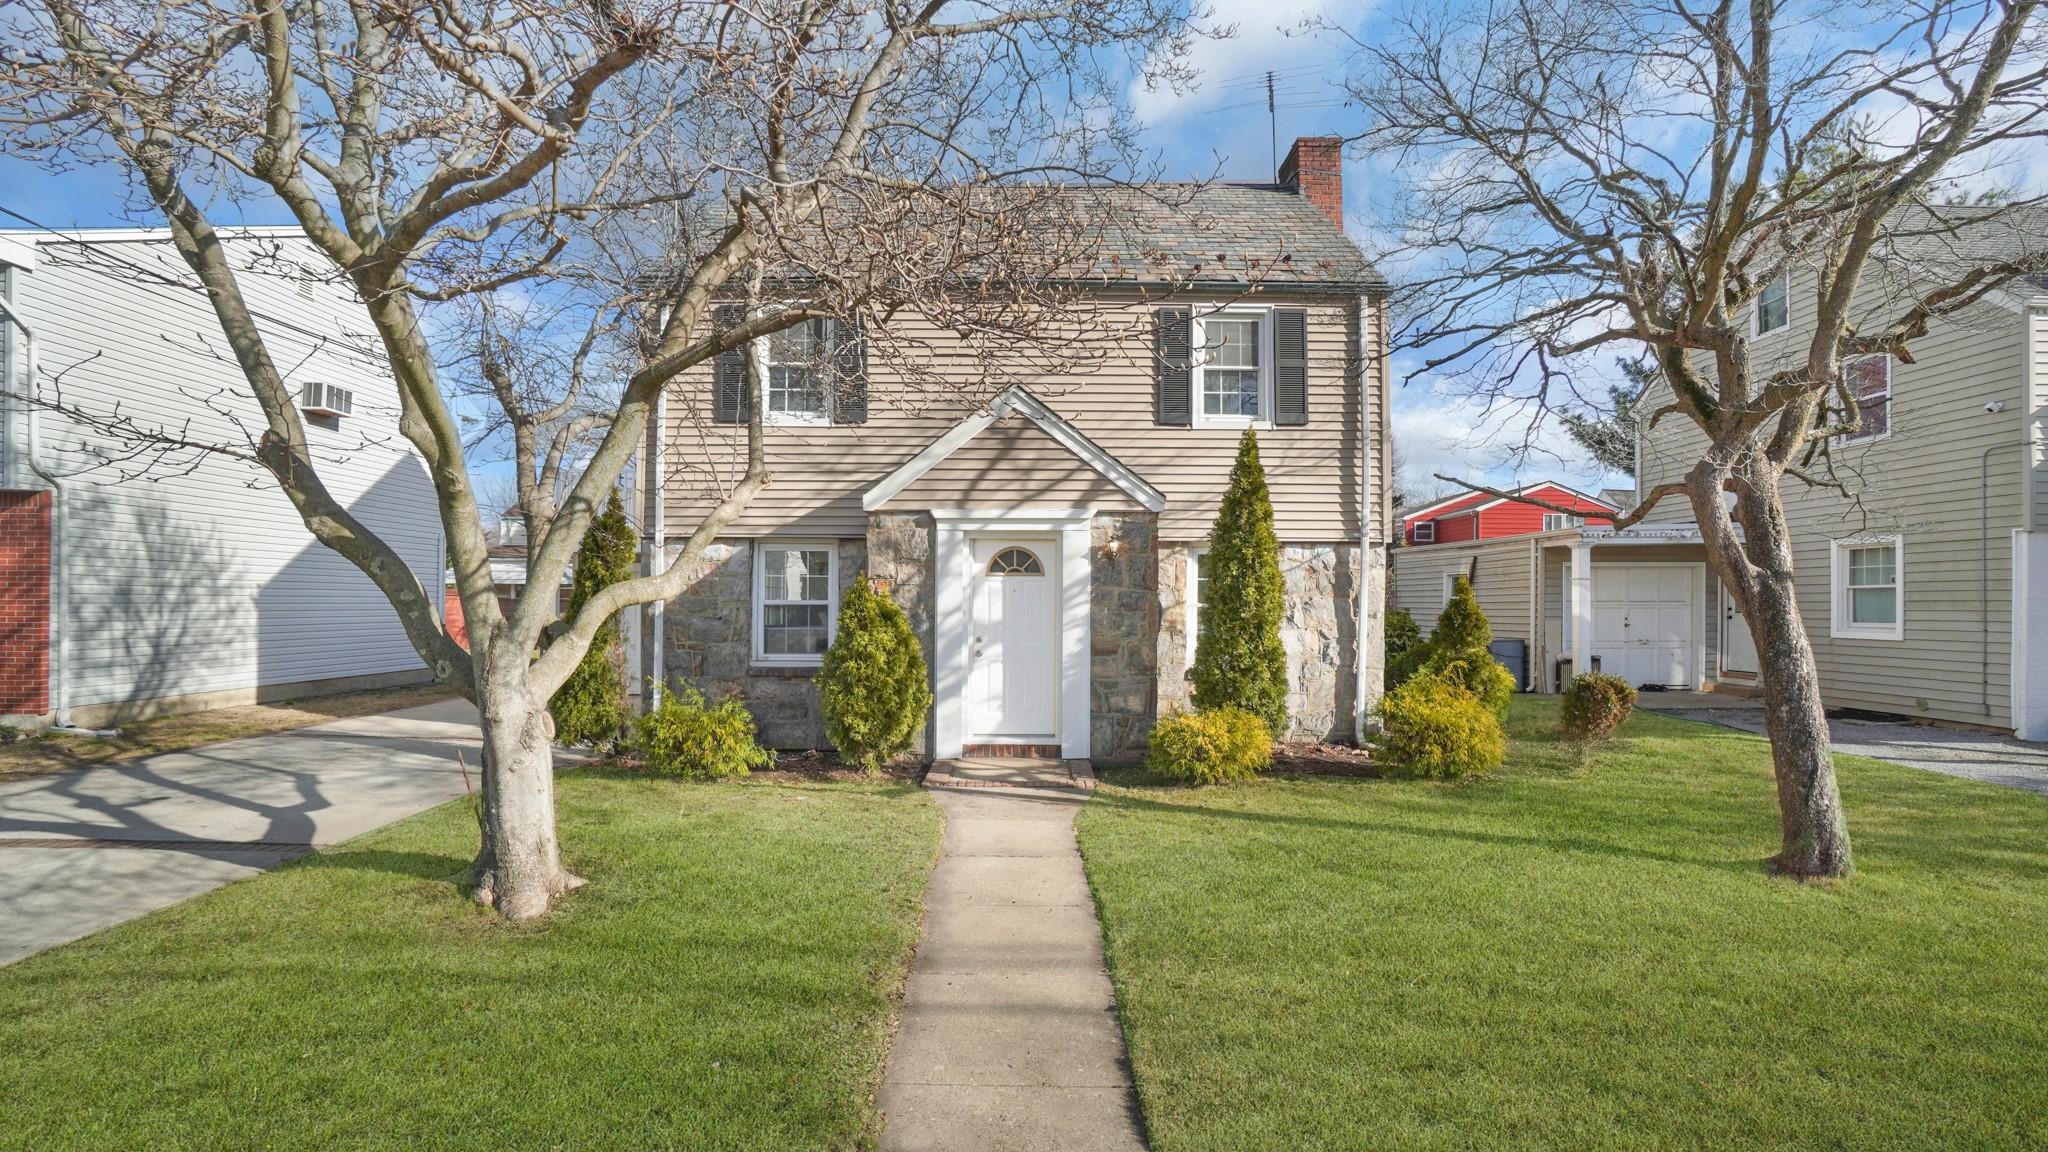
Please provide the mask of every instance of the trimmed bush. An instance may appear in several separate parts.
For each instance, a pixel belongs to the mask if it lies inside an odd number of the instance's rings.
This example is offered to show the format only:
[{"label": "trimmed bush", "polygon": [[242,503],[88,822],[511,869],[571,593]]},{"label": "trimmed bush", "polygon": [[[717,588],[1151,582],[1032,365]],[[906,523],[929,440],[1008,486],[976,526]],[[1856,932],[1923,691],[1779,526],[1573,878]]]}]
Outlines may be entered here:
[{"label": "trimmed bush", "polygon": [[[618,739],[625,730],[627,711],[620,651],[620,630],[614,617],[598,629],[580,662],[549,703],[559,741],[568,744],[595,744]],[[591,523],[578,550],[567,611],[570,617],[602,589],[630,577],[637,552],[637,537],[615,489],[604,512]]]},{"label": "trimmed bush", "polygon": [[1513,674],[1489,652],[1482,652],[1475,656],[1468,653],[1455,658],[1437,651],[1424,665],[1421,673],[1458,683],[1498,718],[1504,719],[1509,702],[1516,689]]},{"label": "trimmed bush", "polygon": [[1410,612],[1403,608],[1391,608],[1386,611],[1383,626],[1384,645],[1387,658],[1390,663],[1410,651],[1422,647],[1424,643],[1417,623]]},{"label": "trimmed bush", "polygon": [[1228,706],[1204,711],[1171,715],[1159,720],[1150,734],[1146,766],[1155,773],[1173,780],[1199,784],[1211,784],[1252,780],[1271,763],[1273,741],[1264,719],[1248,711]]},{"label": "trimmed bush", "polygon": [[933,701],[920,646],[905,614],[888,596],[873,591],[864,572],[849,587],[840,604],[837,633],[817,678],[828,738],[844,761],[872,774],[909,748]]},{"label": "trimmed bush", "polygon": [[1566,739],[1576,743],[1589,744],[1608,739],[1632,712],[1637,698],[1636,689],[1624,679],[1610,674],[1589,672],[1573,677],[1563,694],[1561,705],[1561,732]]},{"label": "trimmed bush", "polygon": [[1284,589],[1270,497],[1254,434],[1248,428],[1243,434],[1229,485],[1219,508],[1206,561],[1209,579],[1193,668],[1193,699],[1199,711],[1235,707],[1262,717],[1273,740],[1287,732],[1287,662],[1280,636]]},{"label": "trimmed bush", "polygon": [[751,769],[771,765],[774,755],[757,745],[755,722],[739,697],[730,697],[710,706],[696,690],[687,688],[678,693],[666,695],[660,707],[637,719],[633,747],[644,764],[654,772],[694,779],[714,779],[747,774]]},{"label": "trimmed bush", "polygon": [[1385,775],[1398,778],[1456,778],[1497,768],[1505,761],[1505,741],[1498,717],[1477,697],[1455,680],[1423,672],[1384,697],[1379,708],[1383,726],[1377,763]]}]

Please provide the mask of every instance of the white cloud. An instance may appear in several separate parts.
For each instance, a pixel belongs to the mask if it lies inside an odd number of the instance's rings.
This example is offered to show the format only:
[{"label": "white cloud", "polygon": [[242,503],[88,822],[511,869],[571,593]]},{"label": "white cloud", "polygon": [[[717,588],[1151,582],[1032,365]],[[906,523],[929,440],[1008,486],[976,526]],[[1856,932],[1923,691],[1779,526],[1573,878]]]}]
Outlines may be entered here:
[{"label": "white cloud", "polygon": [[1148,90],[1140,79],[1133,82],[1129,100],[1141,121],[1156,127],[1186,116],[1225,110],[1234,121],[1248,120],[1253,109],[1235,107],[1255,103],[1263,113],[1264,87],[1254,82],[1258,74],[1270,69],[1281,74],[1277,82],[1291,90],[1282,97],[1282,106],[1334,99],[1342,95],[1333,84],[1342,77],[1343,47],[1303,31],[1305,24],[1318,20],[1349,28],[1372,7],[1371,0],[1210,0],[1211,16],[1205,23],[1209,28],[1235,27],[1235,34],[1223,39],[1196,39],[1185,61],[1200,77],[1192,91],[1179,94],[1162,85]]},{"label": "white cloud", "polygon": [[[1433,478],[1440,474],[1498,487],[1552,479],[1581,490],[1629,486],[1633,483],[1624,475],[1604,475],[1574,443],[1553,414],[1530,436],[1535,411],[1529,406],[1498,406],[1489,413],[1482,401],[1439,380],[1420,378],[1395,390],[1392,407],[1392,433],[1403,469],[1401,479],[1404,496],[1425,498],[1456,489]],[[1529,452],[1515,452],[1527,440],[1532,444]]]}]

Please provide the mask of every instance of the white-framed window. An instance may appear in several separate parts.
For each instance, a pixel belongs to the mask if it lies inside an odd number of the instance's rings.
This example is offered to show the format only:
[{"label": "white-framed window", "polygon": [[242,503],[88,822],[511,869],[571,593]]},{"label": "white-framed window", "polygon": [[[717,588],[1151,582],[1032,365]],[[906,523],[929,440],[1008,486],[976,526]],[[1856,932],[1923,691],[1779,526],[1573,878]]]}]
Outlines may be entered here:
[{"label": "white-framed window", "polygon": [[1891,355],[1876,354],[1845,361],[1843,367],[1846,387],[1859,407],[1859,427],[1855,433],[1841,438],[1848,443],[1856,443],[1884,438],[1890,434],[1889,402],[1891,389]]},{"label": "white-framed window", "polygon": [[1571,515],[1562,513],[1546,512],[1543,516],[1543,531],[1550,531],[1576,527],[1583,527],[1585,523],[1585,517],[1581,515]]},{"label": "white-framed window", "polygon": [[1193,318],[1193,354],[1194,418],[1197,426],[1224,427],[1267,427],[1271,426],[1274,337],[1271,309],[1234,307],[1196,313]]},{"label": "white-framed window", "polygon": [[1761,336],[1785,328],[1790,321],[1789,273],[1781,273],[1764,287],[1758,297],[1752,313],[1754,335]]},{"label": "white-framed window", "polygon": [[1187,666],[1191,669],[1194,663],[1204,618],[1203,611],[1209,596],[1209,583],[1208,548],[1190,549],[1187,556],[1186,591],[1187,616],[1185,654]]},{"label": "white-framed window", "polygon": [[760,664],[820,665],[835,629],[838,600],[836,545],[829,541],[762,540],[755,545],[753,604],[754,660]]},{"label": "white-framed window", "polygon": [[1833,541],[1831,568],[1833,595],[1831,634],[1837,638],[1903,640],[1903,537],[1896,535],[1853,538]]},{"label": "white-framed window", "polygon": [[1413,525],[1413,541],[1417,543],[1435,543],[1436,527],[1435,521],[1429,521],[1423,521]]},{"label": "white-framed window", "polygon": [[1466,574],[1463,570],[1444,573],[1442,579],[1443,590],[1442,601],[1442,606],[1447,607],[1455,596],[1457,581]]},{"label": "white-framed window", "polygon": [[765,336],[758,345],[765,378],[762,393],[764,422],[775,424],[800,424],[829,425],[832,420],[830,380],[831,320],[815,318]]}]

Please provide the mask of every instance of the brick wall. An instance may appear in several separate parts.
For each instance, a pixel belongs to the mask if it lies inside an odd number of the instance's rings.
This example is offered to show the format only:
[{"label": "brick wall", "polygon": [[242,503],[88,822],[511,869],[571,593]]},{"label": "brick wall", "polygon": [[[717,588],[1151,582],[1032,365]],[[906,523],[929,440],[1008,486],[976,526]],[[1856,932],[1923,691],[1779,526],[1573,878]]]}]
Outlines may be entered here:
[{"label": "brick wall", "polygon": [[49,712],[51,568],[51,506],[49,493],[37,491],[0,491],[0,714],[40,715]]},{"label": "brick wall", "polygon": [[444,624],[447,635],[466,650],[469,645],[465,619],[458,591],[452,587],[444,587]]}]

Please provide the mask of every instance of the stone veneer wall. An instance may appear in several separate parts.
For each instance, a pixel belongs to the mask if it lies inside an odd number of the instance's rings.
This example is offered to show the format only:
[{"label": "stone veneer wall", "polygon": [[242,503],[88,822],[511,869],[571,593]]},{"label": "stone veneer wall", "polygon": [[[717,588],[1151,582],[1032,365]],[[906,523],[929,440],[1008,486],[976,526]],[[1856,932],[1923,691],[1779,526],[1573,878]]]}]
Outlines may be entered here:
[{"label": "stone veneer wall", "polygon": [[1157,715],[1160,605],[1157,517],[1150,513],[1095,516],[1092,523],[1091,684],[1091,757],[1101,762],[1132,761],[1142,757],[1146,740]]},{"label": "stone veneer wall", "polygon": [[[1349,740],[1353,734],[1352,710],[1360,572],[1357,545],[1282,545],[1280,561],[1285,587],[1282,639],[1288,659],[1290,738],[1298,740]],[[1167,544],[1159,549],[1158,603],[1160,621],[1157,644],[1159,675],[1158,710],[1161,715],[1191,709],[1191,685],[1185,673],[1191,655],[1188,623],[1188,544]],[[1380,663],[1369,644],[1367,700],[1377,698]],[[1380,576],[1374,587],[1384,584],[1383,558],[1375,557]]]},{"label": "stone veneer wall", "polygon": [[[927,512],[875,512],[869,514],[866,552],[869,576],[886,584],[890,595],[904,611],[921,646],[928,670],[935,668],[933,562],[934,518]],[[930,715],[914,746],[917,755],[928,762],[932,757],[933,724]]]},{"label": "stone veneer wall", "polygon": [[[690,685],[712,702],[734,693],[741,696],[756,719],[761,744],[773,748],[817,748],[826,744],[813,668],[758,667],[753,664],[751,610],[754,549],[749,540],[720,540],[708,546],[691,571],[687,587],[666,606],[667,646],[664,654],[665,676],[671,691]],[[866,544],[860,539],[837,540],[838,582],[842,593],[866,566]]]}]

